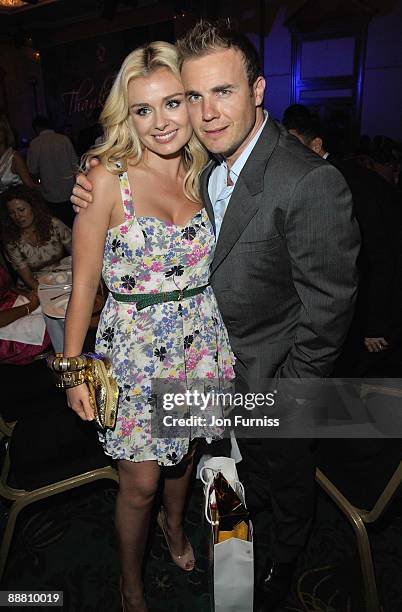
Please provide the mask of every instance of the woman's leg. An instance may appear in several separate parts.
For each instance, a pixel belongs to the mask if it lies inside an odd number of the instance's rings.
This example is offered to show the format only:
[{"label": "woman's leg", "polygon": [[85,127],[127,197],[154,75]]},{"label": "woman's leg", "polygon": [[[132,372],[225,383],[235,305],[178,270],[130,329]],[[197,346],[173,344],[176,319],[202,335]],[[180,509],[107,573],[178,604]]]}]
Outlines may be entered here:
[{"label": "woman's leg", "polygon": [[183,475],[178,478],[166,478],[164,483],[163,504],[166,511],[166,528],[170,546],[172,552],[177,555],[181,555],[185,552],[187,545],[187,541],[183,529],[183,515],[187,492],[190,479],[192,472],[193,458],[191,458]]},{"label": "woman's leg", "polygon": [[160,476],[160,469],[156,461],[132,462],[125,460],[119,460],[118,465],[120,484],[116,502],[116,514],[115,518],[118,540],[122,573],[122,591],[124,598],[125,612],[142,612],[146,610],[145,602],[143,598],[143,588],[141,576],[144,552],[147,540],[150,514],[157,489]]}]

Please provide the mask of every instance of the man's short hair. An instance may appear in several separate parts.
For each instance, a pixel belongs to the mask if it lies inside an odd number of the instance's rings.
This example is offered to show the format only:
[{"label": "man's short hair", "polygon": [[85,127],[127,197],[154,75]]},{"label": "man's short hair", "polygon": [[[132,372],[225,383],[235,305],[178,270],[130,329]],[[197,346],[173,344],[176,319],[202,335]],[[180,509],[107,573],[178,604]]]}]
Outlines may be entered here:
[{"label": "man's short hair", "polygon": [[176,45],[179,52],[181,64],[187,59],[197,58],[214,52],[226,49],[234,49],[240,52],[242,55],[246,70],[249,85],[251,88],[257,78],[263,74],[260,59],[257,51],[247,36],[237,31],[233,30],[229,19],[219,20],[213,23],[205,20],[198,21],[193,28],[177,41]]},{"label": "man's short hair", "polygon": [[50,121],[47,117],[39,115],[34,118],[32,124],[33,129],[37,130],[40,129],[47,129],[51,127]]},{"label": "man's short hair", "polygon": [[300,122],[307,120],[312,116],[309,110],[305,105],[296,103],[291,105],[286,108],[283,114],[282,122],[284,126],[288,129],[296,129]]},{"label": "man's short hair", "polygon": [[326,138],[325,131],[319,120],[314,117],[310,116],[308,117],[300,117],[298,121],[294,121],[288,129],[292,129],[296,131],[303,139],[303,140],[307,145],[316,138],[318,137],[325,141]]}]

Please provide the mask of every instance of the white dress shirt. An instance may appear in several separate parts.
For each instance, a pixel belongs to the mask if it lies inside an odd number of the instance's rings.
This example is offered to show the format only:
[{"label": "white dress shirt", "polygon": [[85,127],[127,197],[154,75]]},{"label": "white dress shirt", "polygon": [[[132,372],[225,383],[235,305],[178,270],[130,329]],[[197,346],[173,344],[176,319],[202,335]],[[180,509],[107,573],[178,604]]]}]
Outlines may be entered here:
[{"label": "white dress shirt", "polygon": [[50,129],[46,129],[41,131],[38,137],[34,138],[31,142],[28,149],[27,162],[28,168],[32,175],[40,175],[40,186],[43,197],[50,203],[56,203],[65,202],[69,200],[75,180],[75,174],[77,170],[78,160],[75,150],[69,138]]}]

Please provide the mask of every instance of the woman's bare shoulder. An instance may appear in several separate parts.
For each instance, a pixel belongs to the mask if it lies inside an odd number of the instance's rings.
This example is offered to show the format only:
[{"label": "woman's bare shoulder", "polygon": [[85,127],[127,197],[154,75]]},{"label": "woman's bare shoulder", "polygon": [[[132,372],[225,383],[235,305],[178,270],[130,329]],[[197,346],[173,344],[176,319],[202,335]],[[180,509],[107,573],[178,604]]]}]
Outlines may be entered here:
[{"label": "woman's bare shoulder", "polygon": [[111,187],[110,186],[118,184],[118,178],[117,174],[110,172],[104,165],[100,164],[95,167],[91,168],[87,175],[87,177],[91,182],[94,185],[102,187],[105,186]]},{"label": "woman's bare shoulder", "polygon": [[110,211],[120,200],[120,191],[118,175],[114,174],[107,170],[105,166],[100,164],[93,168],[92,168],[88,174],[88,178],[92,185],[93,202],[98,210],[100,207]]}]

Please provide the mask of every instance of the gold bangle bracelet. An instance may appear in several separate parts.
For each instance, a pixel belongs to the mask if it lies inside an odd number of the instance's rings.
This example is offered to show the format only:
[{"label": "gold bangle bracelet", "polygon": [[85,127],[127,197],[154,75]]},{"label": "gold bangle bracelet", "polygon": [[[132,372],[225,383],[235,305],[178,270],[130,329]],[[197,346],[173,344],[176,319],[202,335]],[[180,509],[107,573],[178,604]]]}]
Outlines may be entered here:
[{"label": "gold bangle bracelet", "polygon": [[57,373],[61,373],[70,372],[80,371],[84,369],[87,363],[87,359],[85,355],[80,355],[73,357],[64,357],[62,353],[57,353],[53,356],[50,356],[47,360],[48,367]]},{"label": "gold bangle bracelet", "polygon": [[66,389],[73,388],[79,386],[85,382],[86,381],[79,381],[68,383],[68,384],[62,381],[58,381],[57,383],[56,381],[56,387],[62,389]]},{"label": "gold bangle bracelet", "polygon": [[82,370],[78,371],[75,371],[59,373],[55,373],[56,383],[57,388],[69,388],[77,386],[85,382],[85,372]]}]

